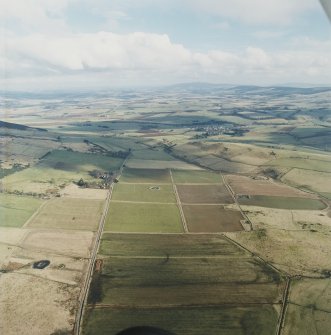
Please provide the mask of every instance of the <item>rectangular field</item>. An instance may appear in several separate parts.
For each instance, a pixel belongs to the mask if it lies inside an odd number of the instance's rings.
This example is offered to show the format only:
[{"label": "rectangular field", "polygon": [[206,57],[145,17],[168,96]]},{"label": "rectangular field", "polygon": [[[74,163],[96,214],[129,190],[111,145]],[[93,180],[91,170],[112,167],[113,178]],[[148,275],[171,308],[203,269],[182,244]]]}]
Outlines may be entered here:
[{"label": "rectangular field", "polygon": [[89,230],[93,231],[97,230],[98,225],[102,214],[104,204],[104,200],[84,199],[64,197],[62,198],[56,198],[47,202],[45,206],[41,210],[32,220],[28,225],[29,228],[48,228],[76,230]]},{"label": "rectangular field", "polygon": [[176,204],[149,204],[127,203],[120,203],[112,202],[109,209],[105,227],[105,231],[122,232],[147,232],[178,233],[183,231],[179,210]]},{"label": "rectangular field", "polygon": [[243,230],[240,220],[244,219],[242,215],[239,211],[225,209],[222,205],[183,205],[184,216],[185,216],[187,223],[189,232],[203,232],[207,233],[212,232],[231,232]]},{"label": "rectangular field", "polygon": [[185,162],[177,160],[153,160],[135,159],[131,159],[127,162],[127,166],[131,168],[146,169],[146,168],[153,169],[174,169],[193,170],[200,170],[199,166],[189,164]]},{"label": "rectangular field", "polygon": [[225,177],[233,190],[236,194],[249,195],[264,195],[275,196],[296,197],[300,197],[311,198],[312,195],[294,188],[290,187],[286,185],[269,180],[255,179],[251,177],[236,175],[229,175]]},{"label": "rectangular field", "polygon": [[43,202],[42,200],[32,197],[12,195],[0,193],[0,226],[7,227],[22,227],[25,223],[41,205]]},{"label": "rectangular field", "polygon": [[177,189],[180,200],[183,204],[232,204],[234,201],[228,190],[225,185],[176,185]]},{"label": "rectangular field", "polygon": [[148,325],[167,330],[177,335],[199,335],[203,334],[232,335],[238,335],[249,334],[247,330],[254,329],[258,329],[261,335],[269,335],[274,333],[277,325],[278,314],[273,306],[267,305],[257,307],[228,307],[224,306],[202,307],[189,307],[137,309],[131,308],[124,309],[108,308],[94,309],[88,312],[88,317],[85,321],[83,328],[83,335],[105,335],[103,334],[115,335],[125,329],[136,326],[144,326]]},{"label": "rectangular field", "polygon": [[158,183],[171,183],[171,179],[170,174],[168,169],[139,169],[125,168],[122,175],[120,179],[121,182],[132,183],[153,183],[151,184]]},{"label": "rectangular field", "polygon": [[235,244],[231,243],[222,236],[218,235],[204,234],[193,235],[185,234],[161,234],[152,236],[145,234],[126,234],[104,233],[102,237],[101,247],[99,253],[103,255],[122,256],[145,256],[162,257],[168,255],[171,257],[203,257],[236,256],[242,256],[246,255],[245,249],[238,248]]},{"label": "rectangular field", "polygon": [[270,196],[266,196],[254,195],[256,196],[244,197],[239,197],[238,200],[240,204],[245,205],[266,207],[273,208],[284,209],[307,210],[318,210],[326,208],[326,205],[321,201],[317,199],[302,198],[294,197],[284,197]]},{"label": "rectangular field", "polygon": [[122,201],[145,202],[149,202],[176,203],[176,198],[173,189],[172,185],[142,184],[131,184],[119,183],[115,185],[114,190],[112,196],[112,200]]},{"label": "rectangular field", "polygon": [[205,170],[196,171],[194,170],[173,170],[172,172],[175,184],[197,184],[202,183],[213,184],[217,183],[220,184],[224,183],[222,181],[221,175],[217,173]]}]

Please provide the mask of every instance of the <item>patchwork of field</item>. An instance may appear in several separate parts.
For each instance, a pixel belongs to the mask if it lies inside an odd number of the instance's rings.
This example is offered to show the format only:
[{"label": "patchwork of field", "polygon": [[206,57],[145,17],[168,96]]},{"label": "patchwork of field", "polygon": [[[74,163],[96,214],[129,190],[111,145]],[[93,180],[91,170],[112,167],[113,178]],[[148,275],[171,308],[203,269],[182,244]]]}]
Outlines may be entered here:
[{"label": "patchwork of field", "polygon": [[104,201],[93,199],[84,199],[64,197],[60,198],[56,198],[48,201],[26,226],[29,228],[50,228],[57,229],[80,230],[88,230],[93,231],[97,230],[98,225],[103,211]]},{"label": "patchwork of field", "polygon": [[256,177],[251,177],[236,175],[226,175],[225,177],[230,186],[236,194],[245,195],[259,195],[272,196],[295,197],[301,197],[305,198],[314,197],[313,195],[307,193],[288,186],[280,183],[277,183],[269,179],[268,180]]},{"label": "patchwork of field", "polygon": [[44,202],[40,199],[29,196],[22,196],[0,193],[0,226],[7,227],[22,227],[25,223]]},{"label": "patchwork of field", "polygon": [[[116,335],[120,330],[134,326],[144,325],[157,326],[180,334],[200,334],[221,327],[223,334],[244,334],[251,321],[246,318],[253,318],[256,325],[263,329],[274,332],[278,318],[277,308],[273,306],[279,303],[284,285],[282,277],[270,267],[219,235],[157,234],[152,237],[141,234],[113,234],[107,233],[103,235],[100,251],[102,257],[96,270],[91,288],[88,308],[85,315],[84,334],[93,334],[97,321],[100,334],[107,329],[107,333]],[[199,322],[195,323],[197,313],[199,313]],[[201,323],[201,314],[206,319]],[[234,307],[239,303],[241,307]]]},{"label": "patchwork of field", "polygon": [[245,205],[266,207],[275,208],[285,209],[308,210],[319,210],[324,209],[328,206],[320,200],[316,199],[304,198],[293,197],[267,196],[255,195],[253,196],[238,196],[238,200],[240,204]]},{"label": "patchwork of field", "polygon": [[142,184],[125,184],[120,183],[116,184],[114,188],[112,199],[114,201],[140,202],[147,202],[176,203],[176,198],[173,189],[172,185]]},{"label": "patchwork of field", "polygon": [[179,209],[176,204],[168,204],[128,203],[112,202],[110,205],[105,226],[105,231],[122,232],[165,232],[163,233],[175,232],[174,233],[183,231]]},{"label": "patchwork of field", "polygon": [[225,185],[176,185],[179,196],[180,200],[183,204],[229,204],[234,203],[233,199]]},{"label": "patchwork of field", "polygon": [[240,211],[234,210],[230,210],[226,209],[221,205],[183,205],[183,209],[184,213],[187,223],[189,232],[194,232],[198,233],[203,232],[228,232],[244,230],[241,222],[244,219]]},{"label": "patchwork of field", "polygon": [[310,335],[328,334],[331,328],[331,310],[330,306],[331,296],[331,284],[329,279],[302,279],[292,281],[290,289],[289,301],[284,327],[284,334],[289,335],[295,334]]}]

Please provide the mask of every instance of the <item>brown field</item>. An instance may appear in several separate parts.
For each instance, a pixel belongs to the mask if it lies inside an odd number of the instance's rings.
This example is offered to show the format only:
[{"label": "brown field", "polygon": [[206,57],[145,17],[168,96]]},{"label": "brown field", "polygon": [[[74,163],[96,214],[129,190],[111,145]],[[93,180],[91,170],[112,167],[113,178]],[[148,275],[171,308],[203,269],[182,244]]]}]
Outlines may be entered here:
[{"label": "brown field", "polygon": [[19,334],[24,335],[65,334],[70,334],[73,327],[74,317],[79,290],[76,286],[71,286],[51,280],[47,280],[33,276],[24,274],[7,273],[1,275],[0,280],[1,289],[0,302],[0,321],[1,327],[6,335],[15,335]]},{"label": "brown field", "polygon": [[28,248],[34,250],[42,250],[56,253],[61,255],[68,255],[74,257],[89,257],[90,253],[90,248],[94,234],[92,232],[84,231],[74,231],[48,230],[42,230],[38,231],[30,230],[21,244],[22,248]]},{"label": "brown field", "polygon": [[188,230],[191,232],[231,232],[243,230],[240,220],[244,219],[242,215],[239,211],[229,210],[225,209],[223,206],[217,205],[184,205],[183,208],[184,213],[188,226]]},{"label": "brown field", "polygon": [[267,195],[274,196],[297,197],[315,197],[310,194],[296,189],[280,183],[277,183],[269,179],[268,180],[260,179],[254,179],[251,177],[236,175],[228,175],[225,177],[231,187],[236,194],[251,195]]},{"label": "brown field", "polygon": [[181,202],[185,204],[230,204],[234,202],[232,197],[227,189],[225,185],[177,185],[177,189]]}]

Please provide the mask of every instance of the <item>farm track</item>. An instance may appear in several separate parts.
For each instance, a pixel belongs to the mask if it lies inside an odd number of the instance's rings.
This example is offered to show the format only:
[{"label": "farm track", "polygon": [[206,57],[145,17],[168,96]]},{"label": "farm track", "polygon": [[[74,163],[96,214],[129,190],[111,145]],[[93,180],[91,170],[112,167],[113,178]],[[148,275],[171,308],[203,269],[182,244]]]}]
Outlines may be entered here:
[{"label": "farm track", "polygon": [[186,233],[188,233],[188,228],[186,220],[182,206],[181,201],[179,197],[176,185],[175,185],[172,173],[172,171],[171,169],[169,170],[171,179],[174,192],[176,197],[177,205],[179,209],[182,222],[185,234]]},{"label": "farm track", "polygon": [[[76,318],[74,326],[74,332],[73,330],[74,335],[78,335],[81,334],[81,330],[84,311],[84,307],[87,301],[88,293],[94,270],[94,267],[99,247],[106,220],[113,190],[114,186],[114,182],[113,181],[109,189],[104,209],[95,238],[93,247],[91,251],[90,261],[88,267],[83,286],[81,290],[79,301],[79,306],[76,314]],[[119,174],[116,179],[119,180],[122,174],[125,165],[129,157],[127,157],[123,162],[120,168]]]}]

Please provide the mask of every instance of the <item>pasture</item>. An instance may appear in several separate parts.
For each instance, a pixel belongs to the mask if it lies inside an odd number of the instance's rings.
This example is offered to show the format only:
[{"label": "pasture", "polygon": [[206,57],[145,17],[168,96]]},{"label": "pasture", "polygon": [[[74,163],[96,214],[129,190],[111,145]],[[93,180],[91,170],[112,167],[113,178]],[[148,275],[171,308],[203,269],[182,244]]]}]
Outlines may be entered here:
[{"label": "pasture", "polygon": [[230,204],[234,202],[234,201],[228,190],[225,185],[176,185],[177,189],[180,200],[183,204]]},{"label": "pasture", "polygon": [[223,184],[221,176],[217,173],[205,170],[196,171],[192,170],[173,170],[172,173],[174,181],[177,184],[200,184],[198,183],[214,184],[216,183]]},{"label": "pasture", "polygon": [[173,189],[172,185],[142,184],[131,184],[119,183],[115,185],[114,190],[112,196],[112,200],[121,201],[139,202],[176,203],[176,198]]},{"label": "pasture", "polygon": [[171,179],[170,174],[168,169],[137,169],[125,168],[122,175],[120,179],[121,182],[132,183],[149,183],[153,184],[158,183],[158,184],[163,183],[171,183]]},{"label": "pasture", "polygon": [[127,162],[127,166],[131,168],[142,169],[147,169],[145,168],[154,169],[174,169],[193,170],[200,170],[200,168],[194,165],[189,164],[183,161],[177,160],[155,160],[135,159],[131,159]]},{"label": "pasture", "polygon": [[40,211],[31,221],[28,225],[29,228],[50,228],[57,229],[80,230],[96,231],[101,217],[104,205],[104,201],[102,200],[73,198],[66,197],[64,198],[56,198],[49,201],[46,204]]},{"label": "pasture", "polygon": [[184,216],[185,216],[187,223],[189,232],[203,232],[207,233],[212,232],[230,232],[243,230],[243,226],[241,225],[240,221],[244,219],[242,215],[239,211],[225,209],[222,205],[183,205]]},{"label": "pasture", "polygon": [[267,196],[256,195],[252,196],[237,197],[240,204],[245,205],[266,207],[273,208],[284,209],[307,210],[318,210],[325,209],[326,205],[321,201],[317,199],[302,198],[294,197],[287,197]]},{"label": "pasture", "polygon": [[149,232],[178,233],[183,231],[179,210],[176,204],[149,204],[129,203],[111,202],[106,220],[105,231],[122,232]]},{"label": "pasture", "polygon": [[39,199],[32,197],[12,195],[8,194],[0,193],[0,226],[5,227],[19,227],[23,226],[28,219],[33,215],[38,208],[42,205],[43,201]]}]

